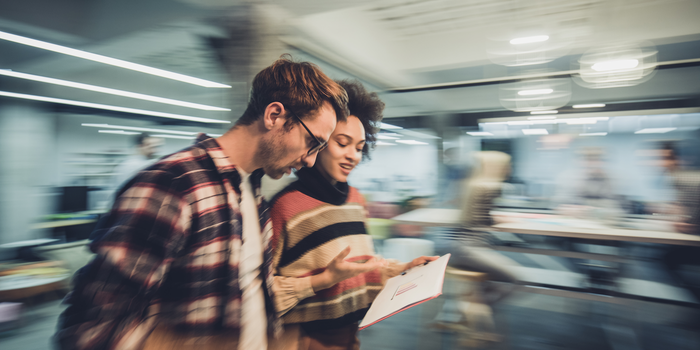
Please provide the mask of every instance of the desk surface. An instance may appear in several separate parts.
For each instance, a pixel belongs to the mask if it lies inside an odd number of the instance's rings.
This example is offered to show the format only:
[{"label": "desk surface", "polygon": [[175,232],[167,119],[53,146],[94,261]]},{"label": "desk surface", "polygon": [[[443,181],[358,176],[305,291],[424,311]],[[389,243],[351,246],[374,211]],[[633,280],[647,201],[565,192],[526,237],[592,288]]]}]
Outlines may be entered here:
[{"label": "desk surface", "polygon": [[451,226],[459,224],[460,209],[429,208],[421,208],[394,217],[391,219],[402,223],[406,223],[429,226]]},{"label": "desk surface", "polygon": [[9,243],[4,244],[0,245],[0,248],[5,248],[9,249],[13,248],[32,247],[50,243],[56,242],[59,240],[57,239],[52,239],[48,238],[50,239],[38,239],[21,241]]},{"label": "desk surface", "polygon": [[538,222],[525,222],[504,223],[491,226],[494,230],[520,234],[540,235],[600,240],[626,241],[652,243],[680,245],[700,246],[700,236],[671,232],[651,231],[604,227],[574,227]]},{"label": "desk surface", "polygon": [[[681,245],[700,246],[700,236],[671,232],[629,229],[608,227],[601,223],[591,220],[573,219],[551,215],[506,213],[510,216],[521,216],[521,221],[499,224],[492,226],[492,230],[521,234],[565,237],[586,239],[624,241]],[[421,208],[397,216],[391,219],[399,222],[429,226],[453,226],[458,225],[460,212],[458,209]]]},{"label": "desk surface", "polygon": [[92,219],[71,219],[51,221],[35,223],[30,226],[31,229],[41,229],[63,227],[72,226],[85,224],[95,222],[98,220],[94,218]]}]

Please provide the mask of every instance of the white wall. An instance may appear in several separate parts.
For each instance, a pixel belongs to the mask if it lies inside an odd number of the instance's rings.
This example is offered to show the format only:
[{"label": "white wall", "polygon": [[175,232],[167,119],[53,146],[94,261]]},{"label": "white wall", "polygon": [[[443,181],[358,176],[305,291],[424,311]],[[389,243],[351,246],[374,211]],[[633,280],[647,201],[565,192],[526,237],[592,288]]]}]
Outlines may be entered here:
[{"label": "white wall", "polygon": [[39,217],[49,213],[52,209],[51,201],[47,199],[50,186],[54,180],[56,164],[53,150],[55,149],[55,125],[53,117],[41,109],[28,104],[0,104],[0,244],[10,242],[44,237],[45,232],[37,230],[31,231],[28,226]]}]

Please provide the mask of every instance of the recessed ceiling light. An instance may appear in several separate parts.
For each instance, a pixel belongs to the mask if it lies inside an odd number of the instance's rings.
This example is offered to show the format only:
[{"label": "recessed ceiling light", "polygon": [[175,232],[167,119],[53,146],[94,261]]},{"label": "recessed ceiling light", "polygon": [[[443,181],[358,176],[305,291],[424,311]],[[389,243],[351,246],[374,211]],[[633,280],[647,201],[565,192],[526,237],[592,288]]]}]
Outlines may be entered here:
[{"label": "recessed ceiling light", "polygon": [[395,142],[404,144],[415,145],[428,145],[428,143],[415,140],[396,140]]},{"label": "recessed ceiling light", "polygon": [[543,110],[541,111],[531,111],[530,113],[531,115],[544,114],[558,114],[558,110]]},{"label": "recessed ceiling light", "polygon": [[545,129],[523,129],[522,132],[526,135],[548,135],[548,131]]},{"label": "recessed ceiling light", "polygon": [[606,136],[607,134],[607,132],[599,132],[597,133],[582,133],[578,135],[580,136]]},{"label": "recessed ceiling light", "polygon": [[592,69],[596,71],[607,71],[618,70],[631,69],[637,67],[640,62],[636,59],[620,59],[618,60],[613,60],[601,62],[596,63],[591,66]]},{"label": "recessed ceiling light", "polygon": [[382,122],[380,124],[380,128],[383,129],[403,129],[402,127],[389,124]]},{"label": "recessed ceiling light", "polygon": [[99,130],[98,133],[120,134],[123,135],[135,135],[142,134],[139,132],[135,132],[120,130]]},{"label": "recessed ceiling light", "polygon": [[607,106],[605,105],[607,104],[599,103],[594,103],[592,104],[581,104],[573,105],[572,107],[577,109],[580,108],[599,108]]},{"label": "recessed ceiling light", "polygon": [[0,31],[0,39],[14,42],[43,49],[68,55],[107,64],[162,77],[205,87],[218,88],[230,88],[231,86],[189,76],[147,66],[113,58],[84,51],[29,38]]},{"label": "recessed ceiling light", "polygon": [[143,94],[92,85],[52,78],[6,70],[0,70],[0,75],[41,82],[92,91],[121,96],[138,99],[161,103],[203,110],[220,111],[230,111],[230,109],[205,105],[165,98]]},{"label": "recessed ceiling light", "polygon": [[467,132],[468,135],[475,136],[493,136],[493,134],[489,132],[485,132],[482,131],[478,132]]},{"label": "recessed ceiling light", "polygon": [[509,121],[508,120],[507,125],[513,126],[518,125],[531,125],[535,124],[531,121],[521,120],[517,120],[519,121]]},{"label": "recessed ceiling light", "polygon": [[196,139],[196,136],[183,136],[177,135],[159,134],[152,134],[151,137],[167,138],[178,139],[187,139],[189,140]]},{"label": "recessed ceiling light", "polygon": [[522,90],[518,92],[518,95],[525,96],[534,95],[538,95],[551,94],[553,91],[553,89],[545,88],[547,89],[538,89],[526,90]]},{"label": "recessed ceiling light", "polygon": [[670,127],[668,128],[647,128],[640,130],[636,131],[635,134],[641,134],[660,133],[665,133],[676,130],[676,128],[674,127]]},{"label": "recessed ceiling light", "polygon": [[572,118],[564,120],[565,123],[569,125],[579,125],[596,124],[598,120],[597,118]]},{"label": "recessed ceiling light", "polygon": [[166,133],[182,135],[195,135],[199,132],[185,131],[180,131],[163,129],[145,128],[141,127],[125,126],[103,124],[83,123],[82,126],[88,127],[92,127],[110,129],[128,130],[135,131],[145,132]]},{"label": "recessed ceiling light", "polygon": [[159,117],[174,119],[186,120],[205,123],[230,123],[230,121],[205,118],[190,116],[167,113],[145,110],[122,107],[107,105],[62,99],[40,96],[15,93],[3,91],[0,91],[0,96],[10,97],[38,101],[71,105],[99,109],[109,110],[128,113],[154,116]]},{"label": "recessed ceiling light", "polygon": [[541,42],[547,41],[550,37],[546,35],[539,35],[537,36],[533,36],[517,38],[510,40],[510,44],[517,45],[530,43]]}]

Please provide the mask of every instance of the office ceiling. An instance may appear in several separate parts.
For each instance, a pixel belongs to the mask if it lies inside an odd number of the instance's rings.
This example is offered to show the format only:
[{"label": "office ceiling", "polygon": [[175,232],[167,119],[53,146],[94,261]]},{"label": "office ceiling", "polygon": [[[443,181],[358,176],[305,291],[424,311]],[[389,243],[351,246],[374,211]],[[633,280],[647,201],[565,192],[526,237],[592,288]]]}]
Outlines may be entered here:
[{"label": "office ceiling", "polygon": [[[204,88],[6,41],[0,39],[0,68],[26,73],[228,108],[232,112],[202,111],[0,76],[0,90],[219,119],[234,119],[240,114],[250,76],[233,72],[223,64],[222,50],[213,50],[212,37],[234,46],[223,54],[238,63],[278,56],[282,52],[293,52],[297,57],[314,59],[334,77],[356,76],[380,92],[387,103],[386,116],[395,118],[446,114],[475,115],[505,111],[502,93],[504,85],[518,83],[511,77],[527,74],[537,76],[576,69],[582,53],[609,45],[635,44],[639,47],[657,49],[657,62],[685,61],[662,66],[647,81],[635,86],[606,89],[592,89],[572,82],[567,104],[600,102],[635,107],[634,101],[684,100],[684,107],[697,108],[692,101],[700,96],[700,67],[694,60],[700,59],[700,0],[534,0],[394,0],[341,2],[318,0],[298,0],[262,3],[234,0],[159,0],[139,1],[91,0],[25,0],[0,2],[0,31],[11,33],[230,85],[231,89]],[[250,17],[259,21],[255,38],[276,43],[247,54],[245,45],[238,51],[236,45],[247,28],[243,23]],[[508,39],[548,33],[550,40],[532,50],[515,54]],[[516,66],[528,61],[541,63],[527,66]],[[155,122],[173,122],[160,118],[150,118]],[[572,79],[565,75],[555,78]]]}]

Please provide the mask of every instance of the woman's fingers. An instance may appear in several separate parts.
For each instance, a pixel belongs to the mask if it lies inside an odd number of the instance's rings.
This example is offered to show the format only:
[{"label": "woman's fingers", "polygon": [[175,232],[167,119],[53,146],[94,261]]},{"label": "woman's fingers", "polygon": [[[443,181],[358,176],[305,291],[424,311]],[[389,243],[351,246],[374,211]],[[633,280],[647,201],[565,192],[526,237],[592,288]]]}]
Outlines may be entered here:
[{"label": "woman's fingers", "polygon": [[407,268],[410,268],[424,264],[428,262],[437,260],[440,256],[422,256],[412,260],[409,264]]},{"label": "woman's fingers", "polygon": [[349,254],[351,250],[350,246],[348,246],[340,252],[333,260],[336,262],[340,262],[344,261],[345,257],[347,257]]}]

